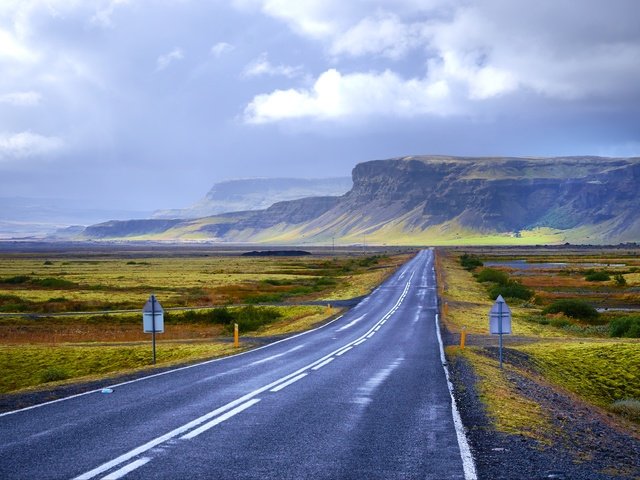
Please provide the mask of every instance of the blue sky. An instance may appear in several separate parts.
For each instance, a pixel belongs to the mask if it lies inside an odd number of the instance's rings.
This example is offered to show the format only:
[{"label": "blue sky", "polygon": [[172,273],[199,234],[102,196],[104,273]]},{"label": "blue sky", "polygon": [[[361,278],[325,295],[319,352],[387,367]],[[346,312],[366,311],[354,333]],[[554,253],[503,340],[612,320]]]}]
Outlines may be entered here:
[{"label": "blue sky", "polygon": [[86,205],[143,210],[186,206],[205,194],[214,182],[232,178],[288,176],[313,177],[348,175],[356,162],[414,154],[489,155],[640,155],[640,4],[635,0],[474,0],[172,0],[1,0],[0,15],[0,196],[72,198]]}]

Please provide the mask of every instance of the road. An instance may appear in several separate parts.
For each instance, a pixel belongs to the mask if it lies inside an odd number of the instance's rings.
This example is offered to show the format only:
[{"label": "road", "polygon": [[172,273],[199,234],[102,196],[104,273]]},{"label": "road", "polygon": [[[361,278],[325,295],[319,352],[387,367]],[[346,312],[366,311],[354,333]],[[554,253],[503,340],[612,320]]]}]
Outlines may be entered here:
[{"label": "road", "polygon": [[423,250],[370,295],[342,317],[319,328],[249,352],[112,386],[112,393],[92,392],[0,416],[0,479],[264,479],[321,479],[380,478],[475,479],[475,471],[449,390],[436,323],[436,292],[432,250]]}]

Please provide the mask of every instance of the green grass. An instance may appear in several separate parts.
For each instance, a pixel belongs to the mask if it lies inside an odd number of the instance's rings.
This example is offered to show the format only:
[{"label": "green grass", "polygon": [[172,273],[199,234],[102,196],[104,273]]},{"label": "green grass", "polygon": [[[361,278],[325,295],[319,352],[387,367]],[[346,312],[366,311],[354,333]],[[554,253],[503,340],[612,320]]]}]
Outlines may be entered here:
[{"label": "green grass", "polygon": [[599,342],[595,343],[539,344],[516,347],[517,349],[530,355],[538,368],[554,383],[575,393],[592,403],[607,408],[617,401],[631,399],[640,399],[640,342]]},{"label": "green grass", "polygon": [[[152,362],[152,353],[150,344],[143,345],[119,346],[28,346],[0,346],[0,369],[3,373],[0,377],[0,393],[7,393],[52,382],[95,379],[111,374],[122,373],[149,367]],[[216,357],[234,352],[233,346],[227,343],[185,344],[169,344],[159,343],[157,347],[157,365],[167,365],[200,359]]]}]

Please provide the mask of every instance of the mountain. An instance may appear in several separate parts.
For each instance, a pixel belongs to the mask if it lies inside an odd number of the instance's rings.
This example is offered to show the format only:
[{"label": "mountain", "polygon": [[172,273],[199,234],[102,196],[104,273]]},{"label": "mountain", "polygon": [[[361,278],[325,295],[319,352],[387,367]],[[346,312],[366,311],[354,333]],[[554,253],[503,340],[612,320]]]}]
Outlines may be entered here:
[{"label": "mountain", "polygon": [[174,219],[189,219],[215,215],[228,212],[259,210],[265,209],[277,202],[294,200],[307,197],[324,196],[339,196],[347,192],[352,186],[351,177],[337,177],[335,178],[305,179],[295,178],[260,178],[229,180],[215,184],[203,199],[190,207],[182,209],[161,210],[154,212],[153,218]]},{"label": "mountain", "polygon": [[238,212],[161,224],[159,220],[142,220],[126,222],[111,222],[88,227],[83,234],[85,238],[112,239],[199,240],[266,243],[329,243],[334,239],[340,243],[417,244],[469,244],[606,243],[637,242],[640,237],[640,158],[567,157],[545,158],[488,158],[433,156],[412,156],[393,159],[364,162],[353,168],[353,188],[342,197],[316,197],[276,203],[265,210]]}]

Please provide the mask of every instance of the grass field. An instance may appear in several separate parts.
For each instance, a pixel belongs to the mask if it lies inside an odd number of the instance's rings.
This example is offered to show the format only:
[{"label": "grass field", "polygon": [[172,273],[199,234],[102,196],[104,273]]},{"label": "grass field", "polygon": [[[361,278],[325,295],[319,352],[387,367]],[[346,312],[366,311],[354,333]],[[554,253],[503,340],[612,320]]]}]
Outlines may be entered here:
[{"label": "grass field", "polygon": [[[86,381],[104,377],[116,373],[120,374],[133,372],[149,367],[151,363],[151,349],[148,344],[110,346],[102,345],[90,346],[66,345],[54,347],[43,345],[15,346],[0,346],[0,371],[4,372],[0,378],[0,393],[7,393],[44,384],[61,384],[78,381]],[[157,364],[168,365],[227,355],[238,351],[230,343],[211,343],[202,344],[159,344],[157,350]]]},{"label": "grass field", "polygon": [[[317,255],[301,257],[247,257],[198,252],[189,254],[170,252],[139,253],[101,251],[78,254],[67,251],[44,254],[0,254],[0,313],[14,313],[23,315],[0,317],[0,369],[4,377],[0,382],[0,394],[38,386],[71,382],[150,367],[151,360],[150,335],[142,333],[141,313],[80,314],[130,309],[141,310],[150,293],[154,293],[165,308],[188,307],[197,310],[165,311],[165,332],[158,335],[158,365],[184,362],[230,354],[235,351],[227,341],[233,329],[229,322],[240,323],[241,344],[244,349],[251,346],[243,337],[266,337],[293,333],[314,327],[340,314],[341,309],[329,307],[328,302],[367,294],[412,255],[357,254]],[[313,300],[327,303],[322,305],[295,305]],[[51,316],[56,313],[70,314],[63,316]]]},{"label": "grass field", "polygon": [[150,293],[155,293],[165,307],[196,306],[270,302],[313,298],[340,299],[367,293],[389,270],[406,260],[407,256],[355,256],[290,258],[286,257],[192,256],[175,258],[162,256],[129,258],[131,257],[96,256],[52,258],[29,255],[5,255],[0,256],[0,312],[63,312],[126,309],[135,309],[144,304]]},{"label": "grass field", "polygon": [[549,379],[586,399],[592,403],[607,408],[619,400],[640,400],[640,341],[628,341],[626,342],[587,342],[548,345],[544,343],[517,347],[517,349],[530,355],[536,365]]},{"label": "grass field", "polygon": [[[516,382],[506,380],[516,375],[541,376],[552,385],[571,392],[587,402],[640,422],[640,339],[611,339],[609,323],[622,316],[640,316],[640,297],[637,290],[637,272],[640,268],[640,257],[637,250],[572,249],[531,249],[527,250],[470,248],[438,250],[438,273],[440,293],[443,301],[442,314],[445,326],[456,334],[464,327],[471,335],[468,342],[473,344],[461,352],[459,347],[448,347],[450,359],[461,354],[471,363],[478,377],[478,390],[497,429],[529,436],[538,431],[543,433],[548,426],[545,414],[518,391]],[[507,361],[502,372],[497,367],[497,361],[483,353],[484,346],[473,346],[475,336],[477,345],[497,345],[497,339],[488,335],[488,313],[493,301],[487,290],[494,284],[479,282],[474,275],[486,267],[479,267],[472,271],[465,270],[460,263],[460,254],[471,252],[487,265],[504,272],[533,291],[533,297],[528,300],[506,298],[513,311],[512,335],[505,338],[506,346],[525,354],[530,363],[530,371]],[[559,299],[579,300],[604,309],[596,319],[571,318],[564,314],[544,314],[543,309]],[[595,272],[604,272],[602,281],[589,281],[589,275]],[[620,275],[625,281],[615,280]]]}]

